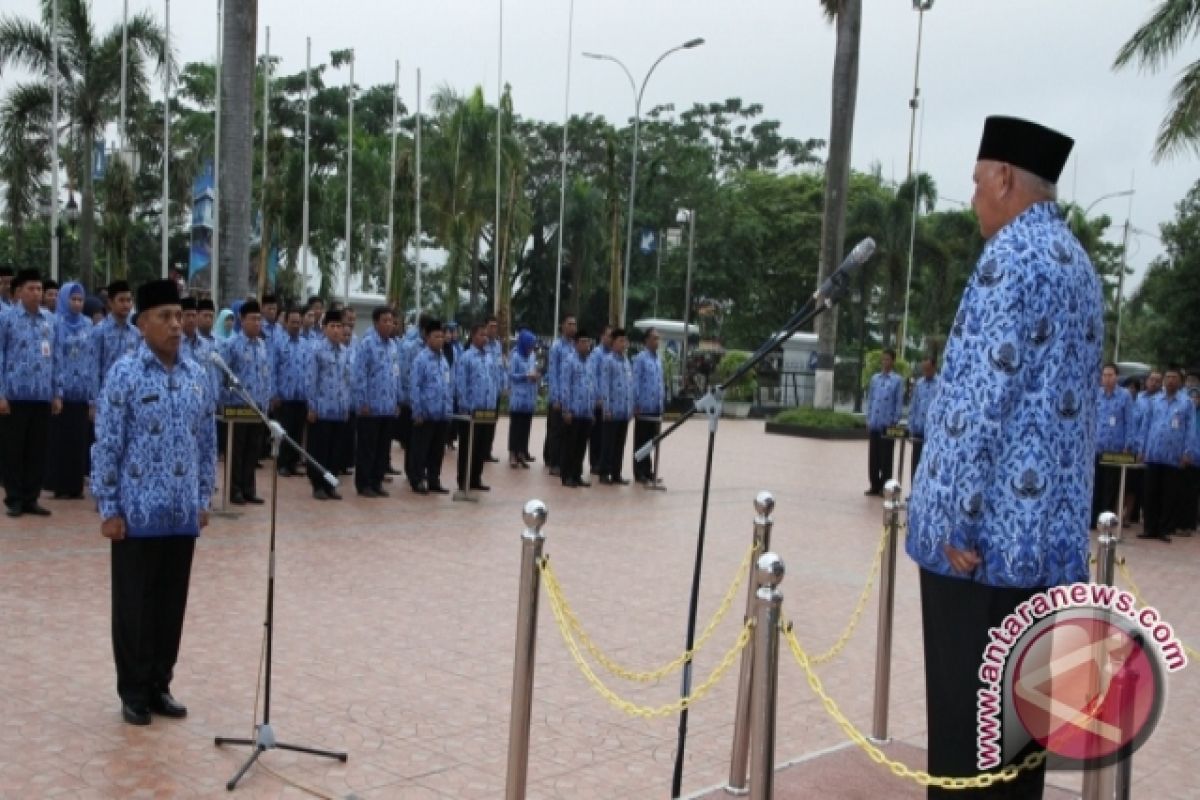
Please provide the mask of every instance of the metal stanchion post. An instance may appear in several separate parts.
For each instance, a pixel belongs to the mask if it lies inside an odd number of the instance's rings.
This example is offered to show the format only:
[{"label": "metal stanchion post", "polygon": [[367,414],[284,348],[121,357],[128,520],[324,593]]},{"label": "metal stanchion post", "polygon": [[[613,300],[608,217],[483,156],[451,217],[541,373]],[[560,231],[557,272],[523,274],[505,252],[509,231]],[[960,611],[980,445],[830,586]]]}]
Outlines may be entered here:
[{"label": "metal stanchion post", "polygon": [[524,800],[526,789],[536,643],[538,603],[540,588],[539,562],[545,538],[541,531],[548,514],[546,505],[540,500],[530,499],[523,508],[524,531],[522,535],[522,554],[511,707],[505,800]]},{"label": "metal stanchion post", "polygon": [[[453,501],[463,501],[476,502],[476,498],[471,493],[471,486],[473,466],[474,436],[475,425],[474,414],[457,417],[468,422],[467,438],[467,465],[464,483],[464,488],[457,489],[452,496]],[[460,441],[459,446],[463,446]]]},{"label": "metal stanchion post", "polygon": [[[752,634],[751,642],[743,649],[739,676],[729,778],[725,791],[733,795],[744,795],[748,793],[748,766],[750,739],[750,719],[754,654],[754,639]],[[756,514],[753,525],[753,543],[759,553],[769,552],[773,521],[771,516],[776,502],[769,491],[760,491],[756,497],[754,503]],[[747,600],[744,621],[751,619],[755,613],[756,582],[754,578],[755,565],[752,561],[747,582]]]},{"label": "metal stanchion post", "polygon": [[879,593],[879,605],[875,674],[874,708],[871,739],[878,744],[888,742],[887,732],[890,696],[890,678],[894,601],[894,582],[900,513],[904,505],[901,495],[901,484],[895,480],[889,480],[885,485],[884,519],[888,530],[886,547],[881,555]]},{"label": "metal stanchion post", "polygon": [[778,659],[779,651],[779,625],[783,595],[778,586],[785,574],[785,565],[778,555],[767,551],[757,559],[756,568],[759,588],[756,593],[754,684],[752,692],[751,774],[750,797],[754,800],[772,800],[773,790]]},{"label": "metal stanchion post", "polygon": [[[1099,584],[1111,586],[1114,581],[1116,546],[1119,540],[1115,534],[1120,521],[1116,514],[1104,511],[1099,517],[1097,526],[1099,530],[1095,582]],[[1116,765],[1089,769],[1084,773],[1082,796],[1083,800],[1113,800],[1117,783],[1117,771],[1123,768],[1127,770],[1131,768],[1130,758],[1126,757]]]}]

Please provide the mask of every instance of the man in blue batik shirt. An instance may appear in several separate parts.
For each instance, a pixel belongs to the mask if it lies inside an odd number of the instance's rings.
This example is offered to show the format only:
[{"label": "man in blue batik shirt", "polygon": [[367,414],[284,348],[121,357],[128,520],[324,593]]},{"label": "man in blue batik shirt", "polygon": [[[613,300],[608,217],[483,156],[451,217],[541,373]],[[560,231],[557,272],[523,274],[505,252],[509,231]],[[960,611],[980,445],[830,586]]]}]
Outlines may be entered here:
[{"label": "man in blue batik shirt", "polygon": [[543,458],[552,476],[559,476],[562,458],[564,429],[562,410],[563,384],[562,369],[567,359],[573,356],[575,351],[574,342],[577,325],[575,315],[568,314],[563,317],[560,326],[560,335],[553,343],[549,351],[547,363],[548,400],[547,431],[543,451]]},{"label": "man in blue batik shirt", "polygon": [[356,409],[356,453],[355,484],[359,495],[370,498],[388,496],[382,485],[387,471],[393,422],[397,416],[399,408],[397,395],[401,378],[400,365],[395,356],[396,343],[392,337],[394,313],[390,308],[382,306],[372,310],[373,329],[357,343],[353,367],[352,380]]},{"label": "man in blue batik shirt", "polygon": [[937,392],[938,384],[936,373],[936,366],[933,359],[927,358],[921,362],[921,377],[914,383],[908,418],[908,428],[912,446],[912,452],[910,472],[910,483],[915,477],[923,450],[927,415],[929,406]]},{"label": "man in blue batik shirt", "polygon": [[140,340],[139,330],[131,324],[129,319],[133,306],[133,296],[129,285],[126,281],[118,280],[108,286],[107,290],[110,313],[98,324],[93,328],[93,333],[98,364],[100,386],[103,387],[107,375],[113,365],[119,358],[136,350]]},{"label": "man in blue batik shirt", "polygon": [[628,339],[625,329],[617,328],[611,334],[609,356],[602,362],[598,390],[602,398],[603,422],[602,452],[600,466],[600,483],[626,485],[630,482],[621,476],[621,470],[628,433],[628,425],[633,409],[633,379],[632,368],[626,354]]},{"label": "man in blue batik shirt", "polygon": [[[906,550],[920,568],[928,722],[928,771],[942,776],[969,776],[979,772],[976,729],[980,666],[991,628],[1040,589],[1088,579],[1088,520],[1094,459],[1095,403],[1103,338],[1102,300],[1097,274],[1064,220],[1055,201],[1057,181],[1073,144],[1071,138],[1034,123],[1007,117],[987,119],[974,173],[974,206],[986,244],[965,290],[948,338],[938,392],[928,411],[925,448],[910,499]],[[1022,771],[1017,781],[979,796],[1041,798],[1044,768]],[[1001,740],[1023,735],[1021,724],[1005,714]],[[1022,760],[1029,748],[1002,754],[1004,764]],[[953,790],[929,789],[930,797],[955,797]]]},{"label": "man in blue batik shirt", "polygon": [[[307,360],[310,343],[301,337],[302,315],[300,309],[291,306],[282,315],[282,333],[275,341],[272,352],[275,398],[278,402],[277,413],[279,421],[288,435],[296,442],[303,441],[307,410],[305,383],[307,372]],[[284,446],[280,450],[277,469],[280,476],[289,477],[297,473],[300,457],[294,447]]]},{"label": "man in blue batik shirt", "polygon": [[181,310],[177,284],[168,280],[144,284],[138,291],[138,320],[142,343],[132,356],[116,363],[100,395],[92,457],[91,489],[100,509],[102,535],[111,540],[113,650],[123,717],[130,725],[150,725],[152,712],[174,718],[186,716],[188,710],[171,695],[170,684],[178,655],[196,537],[208,522],[208,508],[215,480],[216,448],[205,369],[181,354]]},{"label": "man in blue batik shirt", "polygon": [[[305,385],[305,392],[308,408],[307,416],[309,453],[322,468],[332,474],[336,473],[335,459],[339,439],[350,434],[347,422],[352,403],[348,353],[341,343],[343,338],[341,310],[331,310],[325,314],[321,341],[309,341]],[[336,488],[325,480],[324,473],[309,464],[308,474],[314,498],[322,501],[343,499]]]},{"label": "man in blue batik shirt", "polygon": [[1096,431],[1094,483],[1090,517],[1090,526],[1095,527],[1100,513],[1108,511],[1118,514],[1121,510],[1118,501],[1121,468],[1101,466],[1101,456],[1106,453],[1123,453],[1130,452],[1136,440],[1135,435],[1133,401],[1128,391],[1118,386],[1116,365],[1110,362],[1103,366],[1101,374],[1101,385],[1096,391]]},{"label": "man in blue batik shirt", "polygon": [[877,496],[881,495],[885,483],[893,477],[894,440],[886,436],[887,428],[898,424],[903,406],[903,379],[893,371],[895,352],[889,349],[883,352],[881,358],[881,371],[872,376],[868,389],[867,425],[869,434],[869,453],[868,464],[869,488],[863,494]]},{"label": "man in blue batik shirt", "polygon": [[[476,411],[494,411],[497,395],[492,363],[486,351],[487,337],[486,326],[478,323],[472,326],[470,333],[470,346],[455,362],[455,396],[458,412],[469,417]],[[483,428],[488,426],[478,423],[472,426],[466,421],[460,421],[460,439],[457,476],[459,490],[467,488],[468,471],[471,489],[487,491],[491,488],[482,483],[482,469],[487,454],[485,450],[486,440]],[[473,426],[475,439],[468,441],[468,435]],[[468,453],[471,459],[468,466]]]},{"label": "man in blue batik shirt", "polygon": [[1139,454],[1146,465],[1144,489],[1144,531],[1137,537],[1169,542],[1171,534],[1182,528],[1186,518],[1183,511],[1186,493],[1186,471],[1191,463],[1189,444],[1195,413],[1190,399],[1182,389],[1181,372],[1178,367],[1170,367],[1163,371],[1163,391],[1150,402],[1146,413]]},{"label": "man in blue batik shirt", "polygon": [[443,356],[444,334],[441,322],[435,319],[428,319],[424,321],[425,345],[413,359],[409,383],[412,408],[412,433],[411,448],[406,454],[406,468],[410,485],[415,493],[422,494],[432,492],[444,494],[449,491],[441,485],[441,472],[445,451],[444,442],[452,411],[453,402],[450,364]]},{"label": "man in blue batik shirt", "polygon": [[[507,370],[504,357],[503,345],[499,336],[498,318],[493,315],[486,318],[487,345],[485,349],[488,355],[491,368],[492,380],[497,392],[496,409],[498,415],[500,397],[509,393]],[[485,438],[484,448],[486,452],[486,461],[495,463],[499,462],[492,452],[494,442],[495,426],[486,426],[483,434]]]},{"label": "man in blue batik shirt", "polygon": [[577,331],[574,341],[574,352],[565,358],[560,368],[560,375],[563,382],[563,391],[561,398],[564,428],[561,461],[561,478],[563,486],[570,488],[589,487],[590,483],[583,475],[583,465],[584,453],[588,446],[596,405],[596,388],[591,376],[589,359],[592,343],[586,332]]},{"label": "man in blue batik shirt", "polygon": [[[659,431],[665,403],[665,390],[661,360],[658,355],[660,335],[654,327],[645,332],[644,349],[633,361],[634,403],[633,413],[635,418],[633,441],[634,453],[652,439]],[[654,470],[653,457],[638,461],[635,454],[633,461],[634,479],[643,484],[651,483],[657,480]]]},{"label": "man in blue batik shirt", "polygon": [[604,363],[610,352],[612,333],[612,326],[605,324],[601,329],[601,334],[587,360],[588,374],[594,396],[595,406],[593,416],[594,422],[589,433],[588,450],[588,461],[591,474],[596,475],[600,474],[600,465],[603,448],[603,426],[602,422],[604,418],[603,399],[601,392],[602,374]]},{"label": "man in blue batik shirt", "polygon": [[50,511],[37,503],[46,469],[46,448],[51,414],[59,414],[62,407],[61,386],[56,393],[56,362],[54,358],[56,324],[55,317],[41,307],[42,295],[41,275],[35,270],[19,270],[11,285],[17,303],[0,316],[0,418],[6,512],[9,517],[18,517],[25,513],[48,517]]},{"label": "man in blue batik shirt", "polygon": [[[242,329],[225,343],[222,355],[230,370],[236,375],[245,391],[262,412],[266,413],[275,394],[271,354],[261,334],[261,310],[257,301],[247,300],[238,311]],[[233,448],[229,456],[231,460],[230,502],[234,504],[260,504],[264,502],[256,493],[256,468],[266,430],[262,422],[257,421],[233,423]],[[223,405],[228,408],[249,408],[239,393],[226,390]]]}]

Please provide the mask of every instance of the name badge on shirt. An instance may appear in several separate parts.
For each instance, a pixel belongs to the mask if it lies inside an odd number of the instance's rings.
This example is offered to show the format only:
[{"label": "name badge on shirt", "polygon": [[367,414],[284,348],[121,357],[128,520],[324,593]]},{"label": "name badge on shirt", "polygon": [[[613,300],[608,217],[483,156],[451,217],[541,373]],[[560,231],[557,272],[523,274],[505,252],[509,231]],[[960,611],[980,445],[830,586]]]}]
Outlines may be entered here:
[{"label": "name badge on shirt", "polygon": [[1177,430],[1181,428],[1181,422],[1179,416],[1172,417],[1172,429]]},{"label": "name badge on shirt", "polygon": [[1115,427],[1117,423],[1117,418],[1114,416],[1110,416],[1109,419],[1108,423],[1110,427]]},{"label": "name badge on shirt", "polygon": [[41,343],[41,356],[47,358],[51,357],[52,353],[50,342],[47,340],[43,339]]}]

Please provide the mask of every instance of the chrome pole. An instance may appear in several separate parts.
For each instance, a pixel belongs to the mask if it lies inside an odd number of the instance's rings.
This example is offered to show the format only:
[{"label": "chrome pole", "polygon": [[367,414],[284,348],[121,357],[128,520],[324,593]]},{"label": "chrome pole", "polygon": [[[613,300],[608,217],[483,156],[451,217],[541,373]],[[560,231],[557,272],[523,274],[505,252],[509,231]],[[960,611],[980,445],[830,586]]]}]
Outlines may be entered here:
[{"label": "chrome pole", "polygon": [[[725,791],[732,795],[744,795],[748,793],[748,766],[750,739],[750,719],[754,657],[754,638],[749,645],[743,650],[739,676],[729,778]],[[754,501],[756,515],[753,522],[753,542],[758,553],[767,553],[770,548],[770,539],[773,523],[772,514],[775,504],[774,496],[769,491],[760,491]],[[750,620],[755,615],[756,582],[754,578],[755,564],[751,562],[749,575],[747,579],[747,598],[744,622]]]},{"label": "chrome pole", "polygon": [[754,687],[752,693],[752,712],[750,797],[754,800],[772,800],[773,791],[777,681],[779,646],[779,624],[783,595],[778,586],[785,574],[784,562],[776,553],[766,552],[757,559],[756,568],[759,588],[756,593],[756,613],[754,645]]},{"label": "chrome pole", "polygon": [[541,557],[545,537],[541,532],[548,515],[547,507],[540,499],[530,499],[523,508],[524,531],[522,535],[522,553],[511,706],[506,786],[506,800],[523,800],[526,792],[531,713],[535,664],[538,606],[540,586],[539,561]]},{"label": "chrome pole", "polygon": [[[1118,782],[1128,787],[1129,783],[1128,778],[1132,767],[1131,758],[1127,756],[1114,765],[1087,769],[1084,773],[1081,797],[1085,800],[1113,800]],[[1119,522],[1117,515],[1111,512],[1104,512],[1099,517],[1097,525],[1099,530],[1095,580],[1097,584],[1113,586],[1114,578],[1116,549],[1118,541],[1116,533]],[[1118,772],[1124,773],[1122,777],[1118,778]]]},{"label": "chrome pole", "polygon": [[890,691],[890,678],[894,601],[894,580],[900,511],[904,506],[899,482],[893,479],[885,484],[884,521],[888,528],[887,543],[881,556],[879,586],[879,608],[877,634],[875,689],[872,731],[872,740],[879,744],[888,741],[887,733]]}]

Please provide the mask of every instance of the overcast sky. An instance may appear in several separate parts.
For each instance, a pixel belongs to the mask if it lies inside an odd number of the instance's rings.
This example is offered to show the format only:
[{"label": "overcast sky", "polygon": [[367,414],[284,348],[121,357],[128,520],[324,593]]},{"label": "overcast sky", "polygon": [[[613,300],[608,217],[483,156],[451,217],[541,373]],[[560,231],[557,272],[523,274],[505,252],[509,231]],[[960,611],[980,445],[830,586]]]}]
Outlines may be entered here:
[{"label": "overcast sky", "polygon": [[[1111,72],[1115,51],[1157,4],[1148,0],[939,0],[926,15],[921,70],[920,168],[932,174],[945,201],[969,201],[971,172],[983,118],[993,112],[1027,117],[1065,132],[1076,140],[1074,155],[1060,182],[1061,196],[1085,206],[1105,194],[1134,187],[1132,225],[1155,234],[1200,173],[1198,159],[1188,156],[1155,166],[1150,153],[1175,75],[1196,53],[1194,44],[1161,75]],[[594,112],[618,121],[632,117],[633,97],[627,80],[616,65],[581,58],[582,51],[606,52],[623,60],[638,80],[660,52],[695,36],[705,37],[705,46],[672,55],[660,65],[647,87],[643,109],[670,102],[679,107],[733,97],[764,104],[766,116],[781,120],[786,136],[828,138],[834,30],[824,21],[818,1],[788,2],[781,0],[575,0],[574,42],[569,107],[573,113]],[[392,81],[394,59],[400,59],[402,98],[414,108],[415,70],[421,68],[425,96],[444,83],[463,91],[481,83],[490,102],[496,95],[500,0],[379,0],[259,0],[259,50],[265,26],[271,26],[271,49],[289,73],[303,69],[306,36],[311,36],[315,63],[327,60],[330,49],[356,48],[356,82],[361,86]],[[878,160],[886,177],[904,179],[918,16],[909,0],[865,0],[853,165],[864,170]],[[517,113],[548,120],[562,120],[567,62],[568,0],[504,0],[503,5],[503,80],[512,84]],[[216,42],[216,0],[176,1],[171,6],[172,39],[183,60],[212,60]],[[1161,248],[1153,236],[1137,235],[1130,244],[1130,261],[1140,271]],[[99,30],[120,22],[122,0],[92,0]],[[1122,224],[1130,208],[1127,197],[1099,203],[1092,214],[1106,213]],[[32,17],[38,13],[38,0],[6,0],[3,12]],[[164,3],[129,0],[131,12],[148,8],[161,20]],[[343,69],[326,75],[334,83]]]}]

